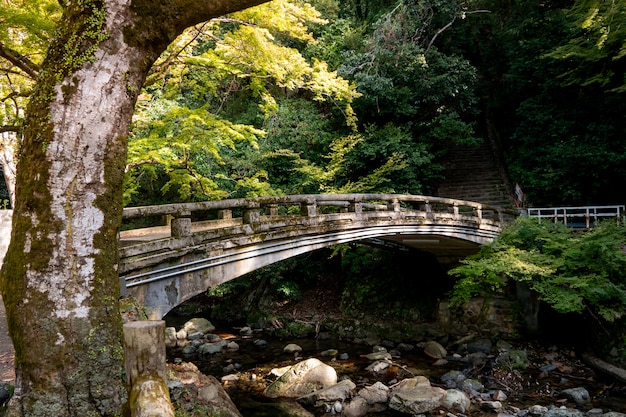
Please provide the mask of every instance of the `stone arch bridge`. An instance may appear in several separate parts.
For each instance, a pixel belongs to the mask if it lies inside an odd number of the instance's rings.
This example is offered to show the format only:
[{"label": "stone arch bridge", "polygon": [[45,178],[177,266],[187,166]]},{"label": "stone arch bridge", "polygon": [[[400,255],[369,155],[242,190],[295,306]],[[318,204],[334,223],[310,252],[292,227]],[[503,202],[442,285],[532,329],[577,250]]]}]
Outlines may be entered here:
[{"label": "stone arch bridge", "polygon": [[148,217],[166,218],[168,226],[133,228],[120,232],[120,279],[123,296],[133,296],[146,307],[151,318],[161,318],[174,307],[212,287],[278,261],[336,244],[374,239],[379,244],[401,245],[428,251],[442,261],[461,258],[476,252],[481,244],[491,242],[500,232],[504,214],[502,209],[468,201],[415,195],[374,194],[325,194],[321,195],[298,195],[126,208],[123,215],[126,229]]}]

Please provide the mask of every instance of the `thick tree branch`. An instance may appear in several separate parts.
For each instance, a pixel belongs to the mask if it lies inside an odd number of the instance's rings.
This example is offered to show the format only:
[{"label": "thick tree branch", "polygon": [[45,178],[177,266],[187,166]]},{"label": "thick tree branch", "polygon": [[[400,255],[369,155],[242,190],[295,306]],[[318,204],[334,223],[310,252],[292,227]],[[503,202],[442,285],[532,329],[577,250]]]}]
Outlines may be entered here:
[{"label": "thick tree branch", "polygon": [[29,76],[34,79],[37,77],[39,69],[38,66],[26,57],[0,43],[0,57],[4,58],[20,69]]}]

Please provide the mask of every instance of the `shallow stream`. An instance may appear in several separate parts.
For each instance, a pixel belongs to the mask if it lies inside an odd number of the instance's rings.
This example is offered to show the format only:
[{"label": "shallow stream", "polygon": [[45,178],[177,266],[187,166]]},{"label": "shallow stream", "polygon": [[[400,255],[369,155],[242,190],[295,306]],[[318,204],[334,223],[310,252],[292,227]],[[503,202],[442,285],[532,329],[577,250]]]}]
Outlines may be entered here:
[{"label": "shallow stream", "polygon": [[[593,398],[593,403],[582,406],[581,411],[597,408],[607,411],[626,412],[626,387],[595,372],[582,364],[571,349],[561,346],[528,343],[515,349],[526,349],[529,353],[529,367],[522,373],[492,369],[493,359],[491,355],[486,364],[476,369],[460,360],[449,360],[447,364],[435,366],[433,361],[418,347],[394,359],[394,365],[377,375],[364,369],[372,362],[361,356],[372,352],[372,346],[329,338],[316,338],[280,339],[260,331],[246,337],[239,335],[239,329],[223,327],[214,332],[224,339],[236,341],[240,348],[235,351],[228,351],[208,356],[192,355],[184,356],[179,348],[168,350],[168,361],[180,360],[192,362],[205,374],[219,378],[229,375],[236,375],[236,380],[224,382],[225,388],[244,417],[270,416],[274,417],[293,416],[277,410],[275,401],[265,399],[262,393],[271,381],[267,376],[272,369],[294,364],[301,358],[315,357],[334,367],[339,378],[347,376],[360,388],[378,381],[390,385],[403,378],[419,375],[428,377],[432,384],[446,389],[439,378],[449,370],[462,370],[470,377],[479,379],[487,389],[503,390],[509,398],[503,403],[522,409],[535,405],[576,407],[557,394],[563,389],[584,386]],[[302,351],[297,354],[284,353],[283,348],[291,342],[302,346]],[[474,408],[469,416],[496,415]],[[405,415],[387,411],[371,415],[382,417]],[[337,356],[326,356],[324,352],[332,349],[337,351]],[[321,409],[311,410],[316,415],[325,415]],[[182,323],[168,323],[168,326],[181,327]],[[267,344],[260,345],[258,340],[263,340]],[[389,342],[387,350],[394,349]]]}]

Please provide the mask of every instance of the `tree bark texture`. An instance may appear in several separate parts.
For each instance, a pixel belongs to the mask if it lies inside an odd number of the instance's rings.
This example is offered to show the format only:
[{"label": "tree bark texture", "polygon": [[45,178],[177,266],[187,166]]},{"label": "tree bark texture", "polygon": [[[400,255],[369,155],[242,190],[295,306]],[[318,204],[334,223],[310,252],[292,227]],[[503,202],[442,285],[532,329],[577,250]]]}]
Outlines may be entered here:
[{"label": "tree bark texture", "polygon": [[24,138],[17,170],[16,200],[11,240],[1,273],[1,289],[6,308],[10,334],[15,347],[16,391],[8,412],[13,416],[112,416],[124,413],[127,396],[123,376],[122,324],[119,313],[118,236],[122,210],[122,189],[128,134],[135,101],[151,65],[165,48],[189,25],[264,2],[260,0],[239,1],[181,0],[79,0],[66,3],[61,24],[42,67],[26,116]]}]

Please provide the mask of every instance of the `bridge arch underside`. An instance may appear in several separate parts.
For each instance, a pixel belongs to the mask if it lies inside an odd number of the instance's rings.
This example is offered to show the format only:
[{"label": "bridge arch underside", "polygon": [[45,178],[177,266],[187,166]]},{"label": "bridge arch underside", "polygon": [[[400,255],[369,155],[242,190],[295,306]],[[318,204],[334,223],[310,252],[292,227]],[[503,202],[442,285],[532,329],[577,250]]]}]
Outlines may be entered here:
[{"label": "bridge arch underside", "polygon": [[207,244],[185,251],[176,259],[170,259],[155,266],[136,271],[124,278],[127,294],[134,297],[145,306],[151,319],[160,319],[175,307],[210,288],[231,280],[268,265],[299,255],[338,244],[375,239],[429,252],[436,256],[441,262],[446,263],[451,259],[456,260],[477,252],[481,244],[491,242],[495,236],[492,231],[454,225],[440,225],[407,227],[403,226],[370,227],[351,230],[336,231],[312,235],[290,236],[284,239],[257,241],[245,239],[250,242],[242,246],[236,242],[221,242],[214,246]]}]

